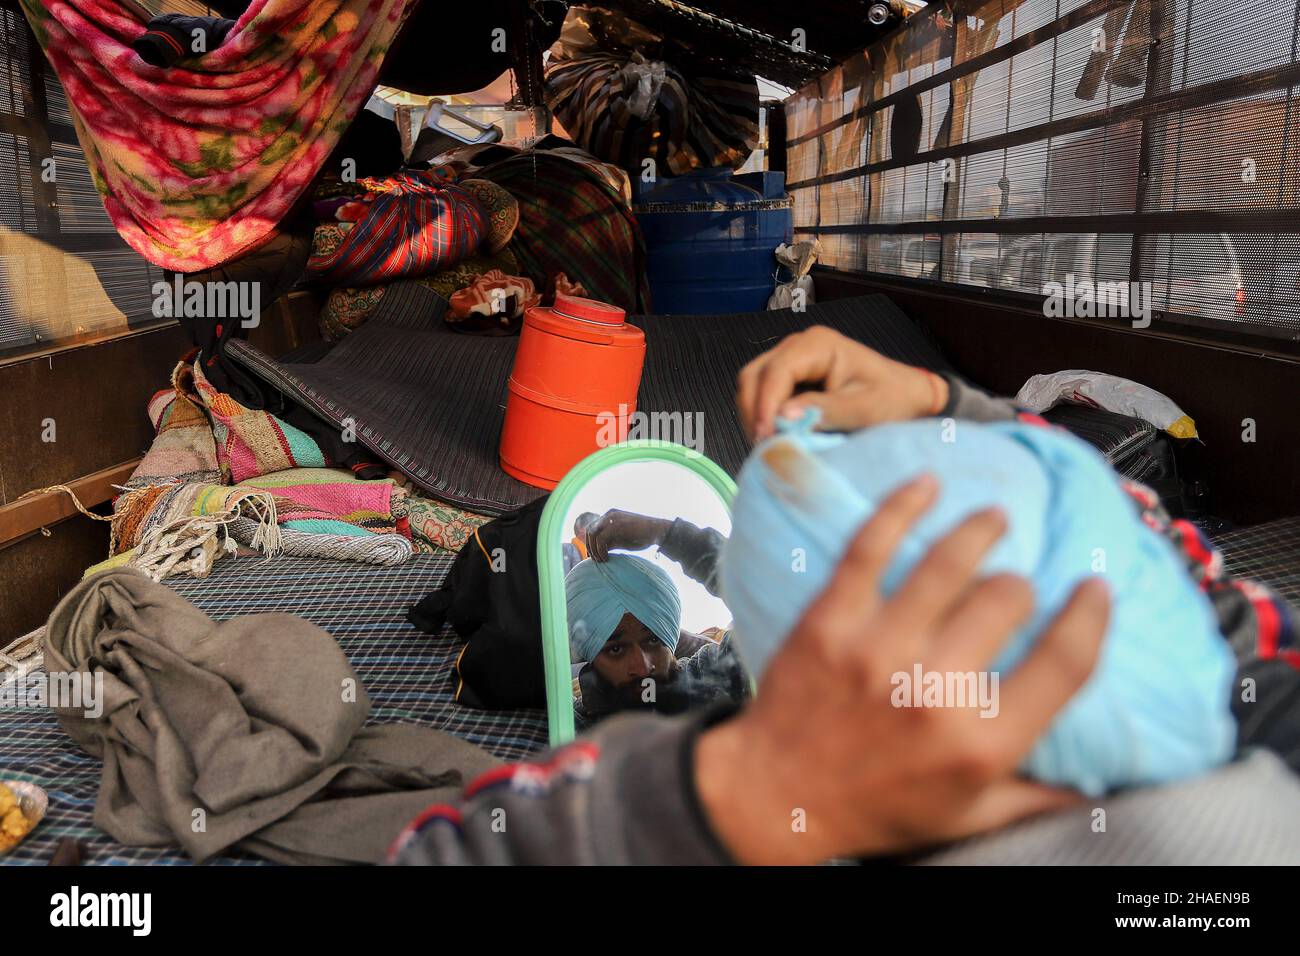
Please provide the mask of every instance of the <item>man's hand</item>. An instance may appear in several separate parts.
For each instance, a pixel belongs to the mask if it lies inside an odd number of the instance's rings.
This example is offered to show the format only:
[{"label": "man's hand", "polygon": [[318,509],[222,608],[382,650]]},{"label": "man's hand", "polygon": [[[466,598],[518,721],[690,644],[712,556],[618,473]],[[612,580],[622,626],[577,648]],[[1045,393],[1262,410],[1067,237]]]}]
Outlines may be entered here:
[{"label": "man's hand", "polygon": [[600,517],[587,531],[585,540],[590,557],[598,562],[607,561],[611,550],[617,549],[639,551],[654,545],[660,544],[671,526],[670,521],[616,509],[612,509]]},{"label": "man's hand", "polygon": [[[757,696],[739,716],[703,733],[696,747],[695,766],[698,794],[716,832],[739,861],[749,863],[812,863],[835,857],[885,854],[944,842],[1000,827],[1028,815],[1076,802],[1077,794],[1032,783],[1016,775],[1016,768],[1055,715],[1086,680],[1096,661],[1110,612],[1106,586],[1093,578],[1078,588],[1025,661],[1001,684],[998,716],[984,719],[977,708],[895,707],[891,701],[891,676],[920,664],[926,672],[984,671],[1032,610],[1032,589],[1025,580],[1007,574],[976,580],[977,566],[1005,530],[1005,519],[996,511],[974,514],[935,545],[891,599],[880,595],[879,584],[902,538],[936,498],[937,484],[928,475],[895,491],[856,535],[829,586],[811,605],[766,672]],[[802,810],[805,832],[794,826]]]},{"label": "man's hand", "polygon": [[[745,366],[738,376],[737,407],[748,434],[755,443],[773,434],[776,417],[799,419],[810,405],[821,408],[820,430],[850,431],[885,422],[908,420],[938,413],[948,401],[948,384],[943,378],[925,370],[888,359],[868,347],[821,325],[789,336]],[[813,390],[795,394],[800,385],[813,386]]]}]

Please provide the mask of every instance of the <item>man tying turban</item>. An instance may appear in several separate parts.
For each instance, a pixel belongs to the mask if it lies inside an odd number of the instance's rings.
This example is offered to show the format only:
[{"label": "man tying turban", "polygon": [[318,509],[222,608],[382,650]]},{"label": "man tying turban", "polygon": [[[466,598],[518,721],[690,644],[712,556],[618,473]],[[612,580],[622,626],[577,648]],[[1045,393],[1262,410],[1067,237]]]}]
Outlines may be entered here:
[{"label": "man tying turban", "polygon": [[575,717],[580,727],[616,710],[635,708],[675,713],[720,696],[742,699],[748,684],[725,636],[719,643],[681,631],[681,598],[670,576],[652,561],[630,554],[609,552],[602,561],[591,557],[575,566],[566,577],[566,596],[572,660],[586,663],[579,668],[575,681]]},{"label": "man tying turban", "polygon": [[[1036,611],[995,657],[991,671],[1012,673],[1079,583],[1089,576],[1106,577],[1114,609],[1094,677],[1069,701],[1021,767],[1033,779],[1098,795],[1120,787],[1169,782],[1202,773],[1231,758],[1236,737],[1231,705],[1234,660],[1209,601],[1192,580],[1171,544],[1144,523],[1108,464],[1091,447],[1063,430],[1020,422],[963,423],[949,436],[938,418],[880,425],[848,436],[812,432],[812,415],[759,447],[741,473],[732,534],[721,561],[722,591],[736,618],[737,651],[753,674],[761,676],[773,654],[835,569],[853,534],[900,481],[925,473],[936,476],[941,491],[934,507],[903,540],[881,583],[884,593],[892,595],[941,535],[981,509],[996,507],[1008,517],[1008,529],[981,566],[982,574],[1012,573],[1033,585]],[[804,561],[792,572],[790,556],[797,549]],[[955,706],[952,700],[937,699],[928,706]],[[951,686],[960,675],[936,674]],[[930,678],[918,661],[917,674]]]}]

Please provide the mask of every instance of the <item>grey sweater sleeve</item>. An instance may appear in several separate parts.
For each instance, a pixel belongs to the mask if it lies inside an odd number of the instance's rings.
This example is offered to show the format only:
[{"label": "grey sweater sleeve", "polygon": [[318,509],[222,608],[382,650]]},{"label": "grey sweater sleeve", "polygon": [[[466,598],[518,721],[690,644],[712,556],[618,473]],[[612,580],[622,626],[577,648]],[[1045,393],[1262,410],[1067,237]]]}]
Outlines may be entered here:
[{"label": "grey sweater sleeve", "polygon": [[428,808],[402,831],[389,853],[389,861],[396,864],[691,865],[726,864],[733,862],[710,828],[697,797],[693,777],[693,751],[700,731],[731,713],[731,708],[672,718],[649,715],[621,715],[601,722],[593,732],[528,762],[496,768],[470,784],[457,802]]},{"label": "grey sweater sleeve", "polygon": [[677,518],[672,523],[659,547],[661,552],[679,564],[686,575],[701,584],[713,596],[719,596],[719,586],[717,578],[718,557],[726,543],[726,538],[713,528],[701,528],[681,518]]},{"label": "grey sweater sleeve", "polygon": [[949,386],[949,400],[936,417],[960,419],[979,422],[1007,421],[1015,419],[1021,410],[1012,399],[992,396],[949,373],[940,373]]}]

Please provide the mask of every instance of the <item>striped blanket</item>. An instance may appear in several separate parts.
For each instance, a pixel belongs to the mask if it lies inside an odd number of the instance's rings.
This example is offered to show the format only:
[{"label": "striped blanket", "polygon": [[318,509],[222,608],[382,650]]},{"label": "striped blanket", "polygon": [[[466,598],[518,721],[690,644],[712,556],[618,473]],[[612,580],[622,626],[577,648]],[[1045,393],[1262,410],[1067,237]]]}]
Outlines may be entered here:
[{"label": "striped blanket", "polygon": [[519,262],[520,271],[542,289],[549,288],[556,274],[564,273],[570,281],[581,285],[589,297],[615,304],[633,314],[650,312],[649,289],[645,271],[645,245],[639,226],[623,197],[595,169],[546,150],[533,150],[487,165],[475,173],[476,177],[492,180],[507,189],[520,203],[520,221],[507,248]]},{"label": "striped blanket", "polygon": [[488,213],[480,201],[462,187],[442,181],[431,171],[405,171],[383,179],[361,179],[365,212],[355,221],[344,225],[328,224],[318,228],[318,237],[306,268],[313,277],[332,285],[367,285],[435,273],[450,266],[477,251],[488,231]]},{"label": "striped blanket", "polygon": [[374,88],[380,65],[410,4],[407,0],[253,0],[219,47],[165,69],[146,64],[128,45],[146,30],[132,3],[121,0],[21,0],[28,22],[65,89],[90,170],[111,219],[126,242],[149,261],[186,274],[235,259],[267,239],[317,173]]},{"label": "striped blanket", "polygon": [[292,469],[284,472],[252,478],[242,484],[183,483],[161,484],[128,492],[117,499],[113,522],[112,551],[117,554],[139,546],[151,531],[185,519],[222,516],[241,507],[247,500],[274,505],[266,513],[271,521],[288,529],[311,533],[347,536],[366,536],[372,534],[397,534],[410,537],[404,490],[390,479],[362,481],[343,471],[328,469]]},{"label": "striped blanket", "polygon": [[278,521],[284,528],[313,533],[364,536],[372,533],[411,536],[405,501],[407,492],[391,479],[363,481],[337,469],[294,468],[289,470],[248,479],[242,482],[242,487],[269,491],[276,500]]},{"label": "striped blanket", "polygon": [[156,432],[155,440],[127,484],[127,488],[143,488],[151,485],[200,482],[239,483],[257,476],[299,467],[317,468],[333,464],[311,437],[268,412],[247,408],[212,386],[199,363],[180,362],[173,372],[171,387],[153,395],[147,410]]},{"label": "striped blanket", "polygon": [[161,482],[203,482],[220,480],[221,473],[211,423],[194,387],[193,366],[182,362],[173,371],[171,387],[157,392],[148,403],[148,414],[155,430],[155,438],[144,458],[127,483],[127,488],[138,488]]},{"label": "striped blanket", "polygon": [[297,467],[320,468],[331,464],[324,452],[309,435],[265,411],[246,408],[229,395],[214,388],[203,373],[200,363],[193,364],[193,386],[210,418],[223,483],[239,483],[256,476]]},{"label": "striped blanket", "polygon": [[[654,160],[659,176],[680,175],[701,168],[742,166],[757,144],[759,95],[756,80],[700,75],[687,76],[671,64],[638,64],[625,55],[604,53],[567,57],[561,52],[553,56],[546,73],[546,101],[576,144],[601,159],[637,173],[647,158]],[[636,84],[629,84],[630,70],[648,70],[653,66],[663,69],[656,95],[638,105]]]},{"label": "striped blanket", "polygon": [[235,551],[237,542],[269,555],[281,553],[350,559],[369,563],[400,564],[416,551],[411,536],[405,490],[391,480],[362,481],[343,471],[326,469],[295,469],[250,479],[244,484],[181,483],[157,484],[126,491],[115,501],[109,560],[92,568],[92,572],[127,562],[160,580],[177,573],[205,577],[219,559]]}]

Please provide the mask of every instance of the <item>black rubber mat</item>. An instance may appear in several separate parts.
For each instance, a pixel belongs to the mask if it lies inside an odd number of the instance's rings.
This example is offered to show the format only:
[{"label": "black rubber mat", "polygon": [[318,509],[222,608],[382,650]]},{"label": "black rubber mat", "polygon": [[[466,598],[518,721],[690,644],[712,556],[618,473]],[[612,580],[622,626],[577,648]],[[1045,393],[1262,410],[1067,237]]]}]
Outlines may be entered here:
[{"label": "black rubber mat", "polygon": [[[445,301],[421,285],[400,283],[388,288],[375,315],[314,364],[279,363],[241,340],[230,343],[227,354],[257,376],[343,429],[350,420],[359,441],[434,497],[485,514],[496,515],[528,503],[544,492],[511,478],[498,466],[498,446],[517,337],[474,337],[452,332],[441,319]],[[875,295],[814,305],[799,314],[788,310],[743,314],[699,316],[640,316],[630,320],[646,331],[647,355],[638,401],[640,411],[698,413],[703,452],[734,476],[749,450],[734,407],[735,378],[743,365],[790,333],[815,324],[829,325],[895,359],[939,371],[950,367],[923,332],[886,297]]]}]

